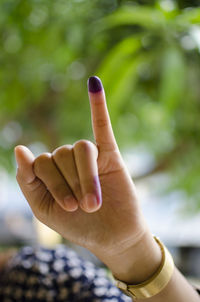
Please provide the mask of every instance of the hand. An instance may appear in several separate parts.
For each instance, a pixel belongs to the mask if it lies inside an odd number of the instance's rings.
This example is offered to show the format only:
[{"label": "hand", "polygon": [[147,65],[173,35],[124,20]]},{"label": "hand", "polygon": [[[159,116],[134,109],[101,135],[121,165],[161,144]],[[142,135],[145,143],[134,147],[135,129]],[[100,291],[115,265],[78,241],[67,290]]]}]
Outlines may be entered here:
[{"label": "hand", "polygon": [[93,76],[89,81],[89,93],[93,131],[96,144],[83,140],[76,142],[73,146],[67,145],[61,147],[55,150],[52,154],[48,153],[44,153],[35,159],[30,150],[23,146],[17,146],[15,149],[16,158],[18,165],[17,176],[17,180],[35,216],[42,222],[59,233],[65,238],[90,250],[95,254],[103,261],[108,257],[112,257],[124,253],[138,243],[147,231],[146,224],[140,211],[136,195],[135,187],[122,159],[114,137],[109,116],[106,105],[105,95],[100,80]]}]

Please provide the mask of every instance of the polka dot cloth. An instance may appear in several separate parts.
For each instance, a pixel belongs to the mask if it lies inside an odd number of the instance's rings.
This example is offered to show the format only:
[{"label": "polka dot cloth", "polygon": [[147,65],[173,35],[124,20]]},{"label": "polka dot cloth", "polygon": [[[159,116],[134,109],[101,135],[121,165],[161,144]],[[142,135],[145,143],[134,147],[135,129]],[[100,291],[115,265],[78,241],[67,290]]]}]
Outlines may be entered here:
[{"label": "polka dot cloth", "polygon": [[72,250],[61,245],[52,250],[43,248],[24,247],[18,254],[13,257],[0,277],[0,301],[3,302],[56,302],[84,302],[101,302],[131,302],[132,300],[123,294],[119,289],[115,287],[106,275],[105,270],[96,267],[91,263],[82,259]]}]

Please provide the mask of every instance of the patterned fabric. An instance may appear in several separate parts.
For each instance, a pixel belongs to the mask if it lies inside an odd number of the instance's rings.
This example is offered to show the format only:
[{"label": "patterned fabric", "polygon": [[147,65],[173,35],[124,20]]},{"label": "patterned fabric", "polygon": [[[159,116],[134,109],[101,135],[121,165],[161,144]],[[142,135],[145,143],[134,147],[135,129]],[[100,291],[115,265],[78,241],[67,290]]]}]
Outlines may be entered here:
[{"label": "patterned fabric", "polygon": [[107,276],[105,270],[94,266],[93,264],[80,258],[75,252],[62,245],[53,250],[42,248],[25,247],[13,257],[0,277],[0,302],[53,302],[74,302],[91,302],[129,302],[133,301],[114,286]]}]

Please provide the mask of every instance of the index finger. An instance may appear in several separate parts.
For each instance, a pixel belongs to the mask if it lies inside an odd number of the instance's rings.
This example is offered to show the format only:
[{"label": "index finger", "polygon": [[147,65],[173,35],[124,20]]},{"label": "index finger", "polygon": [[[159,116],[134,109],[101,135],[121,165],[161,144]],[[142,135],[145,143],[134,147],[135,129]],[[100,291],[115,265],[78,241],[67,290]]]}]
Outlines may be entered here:
[{"label": "index finger", "polygon": [[93,76],[89,78],[88,83],[88,87],[90,103],[92,122],[93,131],[94,137],[98,146],[101,152],[102,151],[112,151],[118,149],[116,141],[114,135],[106,103],[106,100],[104,91],[103,86],[100,79],[95,76]]}]

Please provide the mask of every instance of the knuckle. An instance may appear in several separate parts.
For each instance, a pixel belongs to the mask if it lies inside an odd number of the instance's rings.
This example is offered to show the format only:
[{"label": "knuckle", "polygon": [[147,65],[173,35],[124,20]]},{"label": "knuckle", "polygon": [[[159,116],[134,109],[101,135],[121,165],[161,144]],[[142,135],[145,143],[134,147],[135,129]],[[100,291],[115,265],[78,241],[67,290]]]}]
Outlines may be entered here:
[{"label": "knuckle", "polygon": [[58,148],[53,151],[52,155],[55,160],[60,160],[66,157],[72,150],[72,145],[66,145],[62,146]]},{"label": "knuckle", "polygon": [[108,121],[105,119],[95,119],[97,120],[93,120],[95,121],[93,122],[96,127],[101,128],[108,126]]},{"label": "knuckle", "polygon": [[34,164],[34,170],[37,175],[38,170],[39,172],[41,168],[42,169],[50,160],[51,162],[51,154],[49,153],[44,153],[40,155],[35,159]]},{"label": "knuckle", "polygon": [[74,146],[74,149],[77,150],[90,151],[93,147],[94,149],[94,145],[91,141],[82,139],[82,140],[77,141]]},{"label": "knuckle", "polygon": [[21,173],[23,172],[19,170],[19,169],[18,167],[16,175],[16,179],[19,185],[25,185],[27,186],[32,185],[33,181],[34,183],[34,177],[35,179],[34,175],[33,177],[29,175],[26,175],[26,173]]},{"label": "knuckle", "polygon": [[18,171],[17,170],[16,179],[19,185],[23,185],[26,184],[26,180],[23,174]]},{"label": "knuckle", "polygon": [[104,140],[99,140],[99,144],[98,149],[99,147],[99,152],[115,152],[119,153],[116,145],[113,145],[113,143],[105,143]]},{"label": "knuckle", "polygon": [[19,184],[22,180],[22,178],[18,169],[17,168],[16,179],[18,183]]}]

